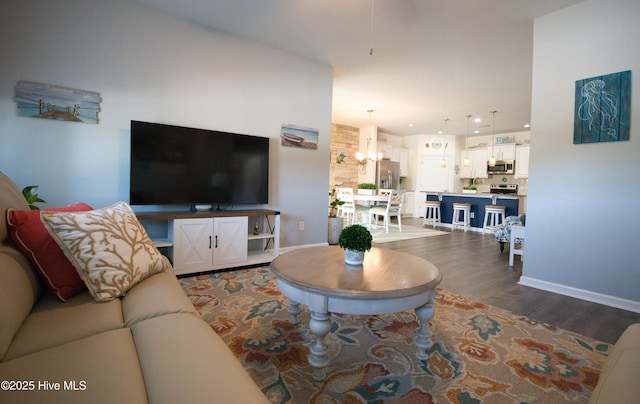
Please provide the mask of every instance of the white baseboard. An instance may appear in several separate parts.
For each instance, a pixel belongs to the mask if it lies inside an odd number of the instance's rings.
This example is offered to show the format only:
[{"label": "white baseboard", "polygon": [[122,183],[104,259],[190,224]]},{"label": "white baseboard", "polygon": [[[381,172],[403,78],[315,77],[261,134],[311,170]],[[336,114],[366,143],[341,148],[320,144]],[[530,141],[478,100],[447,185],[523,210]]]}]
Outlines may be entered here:
[{"label": "white baseboard", "polygon": [[543,290],[572,297],[625,310],[640,313],[640,302],[630,300],[572,287],[523,276],[521,276],[518,283],[521,285]]}]

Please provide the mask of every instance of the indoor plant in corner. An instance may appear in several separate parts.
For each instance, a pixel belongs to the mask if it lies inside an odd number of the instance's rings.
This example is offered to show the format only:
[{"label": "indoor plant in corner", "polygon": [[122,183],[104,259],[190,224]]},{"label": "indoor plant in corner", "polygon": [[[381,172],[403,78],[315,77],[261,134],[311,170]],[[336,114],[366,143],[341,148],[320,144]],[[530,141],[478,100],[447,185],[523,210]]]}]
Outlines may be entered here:
[{"label": "indoor plant in corner", "polygon": [[334,187],[329,194],[330,200],[329,208],[328,227],[328,244],[333,245],[338,244],[338,240],[340,233],[344,226],[344,218],[340,216],[337,216],[338,207],[344,204],[344,201],[339,200],[337,196],[337,192]]},{"label": "indoor plant in corner", "polygon": [[37,185],[31,185],[23,188],[22,193],[29,206],[30,210],[39,210],[39,207],[36,206],[35,203],[47,203],[38,196],[37,189],[40,187]]},{"label": "indoor plant in corner", "polygon": [[358,224],[355,224],[350,226],[345,227],[340,234],[338,243],[340,247],[345,250],[344,258],[347,265],[361,265],[364,259],[364,253],[372,248],[372,236],[366,227]]}]

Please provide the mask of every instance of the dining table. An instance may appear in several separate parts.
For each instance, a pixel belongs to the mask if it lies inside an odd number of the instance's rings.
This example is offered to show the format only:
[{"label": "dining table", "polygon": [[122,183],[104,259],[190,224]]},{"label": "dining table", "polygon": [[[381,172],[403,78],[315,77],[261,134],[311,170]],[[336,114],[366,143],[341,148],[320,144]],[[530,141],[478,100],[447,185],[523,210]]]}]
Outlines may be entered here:
[{"label": "dining table", "polygon": [[360,201],[365,203],[362,204],[365,206],[371,206],[372,202],[387,202],[390,196],[378,194],[374,195],[356,194],[355,193],[354,198],[356,202]]}]

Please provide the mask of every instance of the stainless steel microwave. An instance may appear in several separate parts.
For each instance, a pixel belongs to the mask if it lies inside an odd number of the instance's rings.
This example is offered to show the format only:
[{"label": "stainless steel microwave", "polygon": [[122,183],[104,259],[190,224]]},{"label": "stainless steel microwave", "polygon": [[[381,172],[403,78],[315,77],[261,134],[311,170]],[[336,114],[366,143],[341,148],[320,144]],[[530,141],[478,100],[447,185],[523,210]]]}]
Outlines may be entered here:
[{"label": "stainless steel microwave", "polygon": [[514,160],[499,160],[495,162],[495,166],[491,166],[488,164],[487,170],[488,174],[514,174],[515,162]]}]

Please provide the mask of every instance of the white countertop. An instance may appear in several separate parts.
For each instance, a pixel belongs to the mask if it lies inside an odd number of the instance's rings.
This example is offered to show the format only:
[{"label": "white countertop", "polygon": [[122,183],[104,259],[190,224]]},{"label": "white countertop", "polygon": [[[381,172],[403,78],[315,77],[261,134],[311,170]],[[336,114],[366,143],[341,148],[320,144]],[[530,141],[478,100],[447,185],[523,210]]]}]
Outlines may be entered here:
[{"label": "white countertop", "polygon": [[488,198],[492,199],[496,198],[507,199],[517,199],[520,195],[499,194],[483,193],[478,193],[474,194],[466,193],[442,192],[424,191],[426,194],[437,195],[439,199],[442,199],[442,196],[464,197],[477,198]]}]

